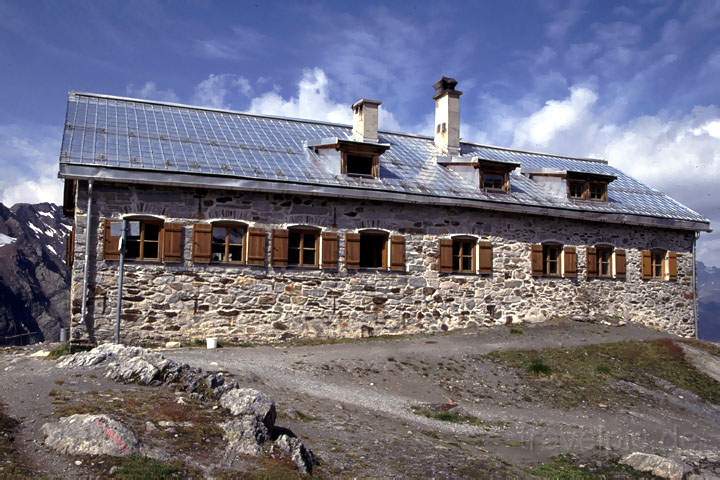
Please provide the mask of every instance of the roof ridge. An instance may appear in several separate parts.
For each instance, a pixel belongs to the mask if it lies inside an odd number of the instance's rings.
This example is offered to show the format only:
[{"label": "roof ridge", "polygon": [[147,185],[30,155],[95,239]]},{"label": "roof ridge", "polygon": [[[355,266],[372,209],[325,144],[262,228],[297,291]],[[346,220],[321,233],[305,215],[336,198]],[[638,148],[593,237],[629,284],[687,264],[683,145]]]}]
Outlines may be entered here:
[{"label": "roof ridge", "polygon": [[461,141],[461,143],[487,148],[512,152],[539,155],[557,158],[592,162],[597,163],[608,164],[608,160],[589,157],[580,157],[543,152],[506,147],[488,144],[483,144],[466,141]]}]

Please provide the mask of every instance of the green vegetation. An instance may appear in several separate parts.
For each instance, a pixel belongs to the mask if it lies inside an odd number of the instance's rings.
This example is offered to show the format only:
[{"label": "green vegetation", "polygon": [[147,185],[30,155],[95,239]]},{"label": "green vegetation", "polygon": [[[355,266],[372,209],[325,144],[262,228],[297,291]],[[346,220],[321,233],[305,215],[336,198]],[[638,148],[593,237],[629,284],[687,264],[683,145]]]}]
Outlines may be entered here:
[{"label": "green vegetation", "polygon": [[122,460],[112,478],[124,480],[165,480],[187,478],[188,476],[180,462],[173,462],[167,463],[146,457],[138,456],[131,456]]},{"label": "green vegetation", "polygon": [[14,447],[14,434],[15,430],[19,424],[16,420],[6,415],[4,411],[4,405],[0,403],[0,478],[11,480],[28,480],[35,477],[24,465],[17,452]]},{"label": "green vegetation", "polygon": [[462,414],[452,409],[447,409],[425,405],[416,405],[411,407],[411,410],[414,414],[441,421],[453,423],[460,423],[489,428],[489,423],[482,420],[474,416]]},{"label": "green vegetation", "polygon": [[491,359],[528,372],[527,380],[541,398],[562,407],[573,407],[583,403],[617,401],[632,402],[634,397],[612,386],[615,381],[621,380],[656,389],[656,380],[660,379],[691,392],[712,403],[720,404],[720,383],[696,369],[686,360],[681,346],[672,339],[661,339],[652,341],[633,341],[568,348],[549,349],[541,351],[500,351],[487,354]]},{"label": "green vegetation", "polygon": [[650,479],[657,478],[649,474],[638,472],[630,467],[617,463],[616,459],[599,462],[589,462],[593,467],[581,465],[572,457],[568,455],[560,455],[551,459],[550,461],[530,469],[529,473],[535,476],[543,479],[560,480],[581,480]]},{"label": "green vegetation", "polygon": [[520,335],[524,334],[524,332],[521,328],[515,327],[510,327],[509,330],[510,334],[516,335]]},{"label": "green vegetation", "polygon": [[61,356],[69,355],[71,352],[69,341],[58,346],[49,352],[48,358],[53,359],[57,359],[63,357]]}]

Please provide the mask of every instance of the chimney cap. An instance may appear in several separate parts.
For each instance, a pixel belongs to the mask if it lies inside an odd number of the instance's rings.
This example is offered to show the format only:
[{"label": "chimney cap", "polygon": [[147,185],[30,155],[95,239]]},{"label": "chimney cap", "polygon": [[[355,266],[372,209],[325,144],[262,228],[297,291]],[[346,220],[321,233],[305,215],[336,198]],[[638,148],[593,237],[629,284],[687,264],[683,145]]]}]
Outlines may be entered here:
[{"label": "chimney cap", "polygon": [[351,108],[355,109],[361,106],[366,104],[371,105],[378,106],[382,104],[382,102],[378,100],[363,98],[362,98],[353,103]]},{"label": "chimney cap", "polygon": [[436,93],[433,98],[437,100],[439,98],[446,94],[449,94],[458,96],[463,95],[461,91],[455,89],[458,83],[456,79],[444,76],[439,80],[433,84]]}]

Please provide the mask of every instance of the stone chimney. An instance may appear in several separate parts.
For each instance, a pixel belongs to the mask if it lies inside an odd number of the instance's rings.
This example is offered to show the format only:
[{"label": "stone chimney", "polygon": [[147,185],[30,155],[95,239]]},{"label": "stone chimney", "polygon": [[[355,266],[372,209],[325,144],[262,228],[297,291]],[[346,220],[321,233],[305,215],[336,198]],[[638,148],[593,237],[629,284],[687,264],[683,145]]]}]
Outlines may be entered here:
[{"label": "stone chimney", "polygon": [[458,82],[455,79],[447,77],[443,77],[433,85],[435,92],[434,98],[435,102],[435,126],[434,141],[435,145],[442,155],[455,156],[460,155],[460,97],[463,93],[455,88]]},{"label": "stone chimney", "polygon": [[354,140],[364,142],[378,142],[378,116],[380,101],[367,99],[360,99],[352,105],[353,112],[353,130],[352,135]]}]

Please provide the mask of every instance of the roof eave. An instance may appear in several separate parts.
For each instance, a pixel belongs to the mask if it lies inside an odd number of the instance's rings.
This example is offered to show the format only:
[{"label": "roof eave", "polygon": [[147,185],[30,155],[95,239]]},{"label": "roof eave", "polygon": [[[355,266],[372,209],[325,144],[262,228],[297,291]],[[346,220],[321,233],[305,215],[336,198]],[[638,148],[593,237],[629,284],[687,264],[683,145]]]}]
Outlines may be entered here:
[{"label": "roof eave", "polygon": [[124,183],[191,188],[209,188],[303,195],[324,196],[418,204],[475,208],[522,214],[528,214],[607,223],[638,225],[661,228],[695,231],[711,232],[709,221],[697,221],[621,213],[597,212],[569,209],[561,207],[535,206],[497,201],[440,196],[421,194],[381,191],[359,187],[337,187],[307,183],[272,181],[223,175],[196,174],[82,165],[64,162],[60,164],[59,177],[81,180],[91,180]]}]

